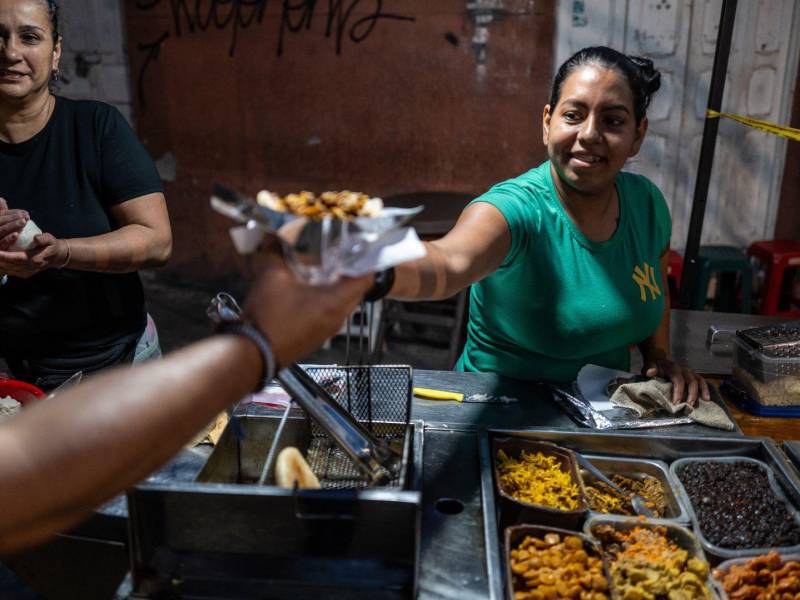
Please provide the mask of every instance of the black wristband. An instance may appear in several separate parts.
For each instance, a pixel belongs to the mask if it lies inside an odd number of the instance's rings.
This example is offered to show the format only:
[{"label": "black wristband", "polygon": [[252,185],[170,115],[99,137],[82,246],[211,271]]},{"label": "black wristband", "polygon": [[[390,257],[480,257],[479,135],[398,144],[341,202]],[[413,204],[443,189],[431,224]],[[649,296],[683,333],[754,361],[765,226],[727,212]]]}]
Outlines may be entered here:
[{"label": "black wristband", "polygon": [[216,333],[240,335],[248,338],[253,341],[258,348],[261,354],[264,367],[262,380],[257,391],[261,390],[271,381],[275,374],[276,370],[276,365],[274,355],[271,344],[263,334],[254,326],[250,324],[242,322],[221,322],[216,329]]},{"label": "black wristband", "polygon": [[383,298],[389,293],[395,281],[395,271],[394,267],[389,267],[391,268],[379,272],[376,274],[374,282],[371,288],[364,294],[364,301],[369,302],[374,302]]}]

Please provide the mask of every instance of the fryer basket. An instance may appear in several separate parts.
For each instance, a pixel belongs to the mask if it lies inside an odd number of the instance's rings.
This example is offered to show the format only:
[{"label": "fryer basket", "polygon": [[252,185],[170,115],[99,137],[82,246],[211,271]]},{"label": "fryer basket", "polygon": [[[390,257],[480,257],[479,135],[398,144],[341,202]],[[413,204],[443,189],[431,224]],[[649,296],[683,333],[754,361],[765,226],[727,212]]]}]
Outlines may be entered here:
[{"label": "fryer basket", "polygon": [[[410,417],[412,390],[412,368],[405,365],[381,365],[377,366],[343,366],[305,367],[306,372],[333,397],[336,402],[350,413],[377,438],[385,440],[398,454],[405,455],[406,433]],[[310,422],[311,439],[308,448],[307,461],[324,489],[363,489],[369,486],[369,482],[347,455],[335,442],[312,418]],[[381,487],[403,487],[404,475],[402,471]]]}]

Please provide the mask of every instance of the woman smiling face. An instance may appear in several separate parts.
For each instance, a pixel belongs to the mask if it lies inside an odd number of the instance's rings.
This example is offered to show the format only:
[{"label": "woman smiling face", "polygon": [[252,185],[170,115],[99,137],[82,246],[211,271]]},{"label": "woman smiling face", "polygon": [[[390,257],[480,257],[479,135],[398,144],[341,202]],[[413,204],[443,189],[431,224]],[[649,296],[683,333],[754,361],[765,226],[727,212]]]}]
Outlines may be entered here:
[{"label": "woman smiling face", "polygon": [[49,93],[48,86],[52,72],[57,68],[61,53],[60,41],[54,41],[51,21],[47,6],[42,0],[0,0],[0,101],[26,101],[44,93]]},{"label": "woman smiling face", "polygon": [[556,107],[545,106],[543,120],[543,138],[554,173],[567,186],[583,194],[608,194],[613,187],[615,177],[628,159],[638,153],[647,128],[646,117],[637,125],[634,113],[633,94],[625,77],[616,70],[592,65],[586,65],[576,69],[564,80]]}]

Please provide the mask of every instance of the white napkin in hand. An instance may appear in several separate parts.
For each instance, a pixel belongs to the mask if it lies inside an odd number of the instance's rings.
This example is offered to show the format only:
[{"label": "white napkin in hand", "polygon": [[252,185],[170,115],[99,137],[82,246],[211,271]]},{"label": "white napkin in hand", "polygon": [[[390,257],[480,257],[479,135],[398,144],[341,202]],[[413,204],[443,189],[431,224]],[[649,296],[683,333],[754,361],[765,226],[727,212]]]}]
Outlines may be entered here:
[{"label": "white napkin in hand", "polygon": [[413,228],[406,227],[388,232],[371,244],[367,251],[350,264],[344,266],[342,273],[352,277],[374,272],[378,272],[403,263],[421,258],[426,255],[426,249]]},{"label": "white napkin in hand", "polygon": [[36,225],[34,221],[29,219],[19,234],[19,236],[15,242],[10,246],[10,250],[15,251],[23,251],[29,249],[34,243],[34,237],[44,232]]}]

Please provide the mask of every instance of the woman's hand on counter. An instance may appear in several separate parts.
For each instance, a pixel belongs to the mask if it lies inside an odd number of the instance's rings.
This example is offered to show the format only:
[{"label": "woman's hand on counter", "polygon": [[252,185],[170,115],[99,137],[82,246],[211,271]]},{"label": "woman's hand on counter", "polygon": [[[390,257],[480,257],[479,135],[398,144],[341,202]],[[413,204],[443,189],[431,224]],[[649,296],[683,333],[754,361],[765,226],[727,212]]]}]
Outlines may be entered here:
[{"label": "woman's hand on counter", "polygon": [[53,268],[63,268],[69,260],[69,246],[66,240],[55,238],[52,234],[44,233],[36,236],[34,246],[24,251],[0,251],[0,272],[19,278],[28,278],[42,271]]},{"label": "woman's hand on counter", "polygon": [[653,360],[646,361],[643,370],[644,375],[651,377],[660,377],[670,381],[673,385],[672,403],[677,404],[686,401],[691,407],[697,407],[699,398],[710,401],[710,394],[707,382],[688,367],[676,363],[665,357]]}]

